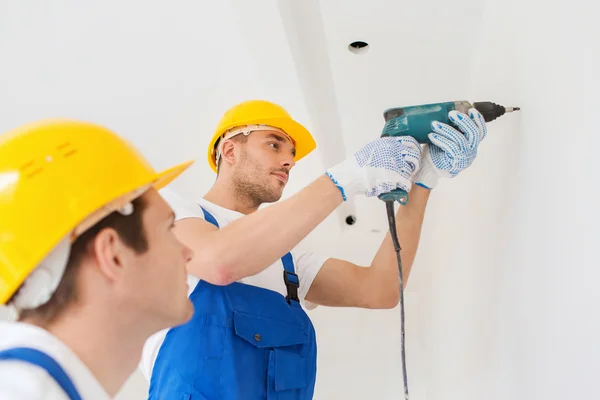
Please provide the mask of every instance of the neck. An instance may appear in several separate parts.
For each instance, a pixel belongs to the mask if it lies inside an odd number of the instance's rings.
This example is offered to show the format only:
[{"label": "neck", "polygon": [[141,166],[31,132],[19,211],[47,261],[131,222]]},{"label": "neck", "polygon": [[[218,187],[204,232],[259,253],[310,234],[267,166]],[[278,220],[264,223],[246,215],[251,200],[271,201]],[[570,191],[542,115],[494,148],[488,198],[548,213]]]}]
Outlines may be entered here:
[{"label": "neck", "polygon": [[[138,321],[131,319],[127,321],[116,313],[109,312],[99,309],[87,309],[82,308],[65,310],[65,312],[48,326],[42,326],[69,347],[88,368],[110,397],[115,396],[138,365],[142,352],[144,343],[150,334],[136,327]],[[34,321],[24,321],[38,325]]]},{"label": "neck", "polygon": [[204,199],[212,203],[231,210],[239,212],[246,215],[254,212],[259,208],[260,204],[257,204],[238,190],[237,191],[231,179],[230,180],[223,176],[218,178],[212,188],[208,191],[204,197]]}]

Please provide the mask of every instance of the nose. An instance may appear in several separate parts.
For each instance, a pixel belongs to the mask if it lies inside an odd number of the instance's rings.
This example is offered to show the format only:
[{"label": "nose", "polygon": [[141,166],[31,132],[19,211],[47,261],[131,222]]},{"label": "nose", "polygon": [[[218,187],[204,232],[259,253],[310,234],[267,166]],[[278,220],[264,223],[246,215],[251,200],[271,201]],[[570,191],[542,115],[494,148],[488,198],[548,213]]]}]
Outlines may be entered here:
[{"label": "nose", "polygon": [[187,263],[191,260],[193,256],[193,252],[192,249],[182,244],[182,253],[184,257],[186,263]]},{"label": "nose", "polygon": [[290,154],[290,155],[285,156],[282,161],[282,166],[288,168],[288,170],[295,166],[294,156]]}]

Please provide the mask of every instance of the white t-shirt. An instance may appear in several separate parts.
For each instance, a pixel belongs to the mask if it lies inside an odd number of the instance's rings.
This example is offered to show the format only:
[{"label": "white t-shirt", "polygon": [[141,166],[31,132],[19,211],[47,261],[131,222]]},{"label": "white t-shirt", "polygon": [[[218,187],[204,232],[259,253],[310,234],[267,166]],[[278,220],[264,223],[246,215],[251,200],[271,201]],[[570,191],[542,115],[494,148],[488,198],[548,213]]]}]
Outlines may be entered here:
[{"label": "white t-shirt", "polygon": [[[204,218],[203,207],[217,220],[220,228],[245,215],[241,213],[224,208],[202,199],[196,202],[186,199],[169,189],[161,189],[160,193],[169,204],[176,214],[176,220],[188,218]],[[300,286],[298,290],[298,297],[305,308],[312,309],[317,306],[304,300],[309,290],[315,277],[327,259],[326,257],[304,250],[299,246],[291,250],[294,263],[294,269],[300,280]],[[286,297],[287,291],[283,279],[283,263],[280,259],[256,275],[244,278],[238,281],[242,283],[276,291]],[[154,363],[168,330],[168,328],[150,337],[145,345],[140,366],[143,375],[149,380]],[[199,281],[197,277],[189,275],[187,280],[189,287],[188,296],[191,294]]]},{"label": "white t-shirt", "polygon": [[[83,400],[84,399],[111,399],[87,367],[66,345],[53,335],[44,329],[28,324],[17,322],[0,322],[0,351],[15,347],[30,347],[41,351],[53,358],[65,371],[72,381]],[[0,400],[37,400],[41,399],[52,400],[68,400],[68,396],[56,382],[44,369],[21,361],[1,361],[0,362]]]}]

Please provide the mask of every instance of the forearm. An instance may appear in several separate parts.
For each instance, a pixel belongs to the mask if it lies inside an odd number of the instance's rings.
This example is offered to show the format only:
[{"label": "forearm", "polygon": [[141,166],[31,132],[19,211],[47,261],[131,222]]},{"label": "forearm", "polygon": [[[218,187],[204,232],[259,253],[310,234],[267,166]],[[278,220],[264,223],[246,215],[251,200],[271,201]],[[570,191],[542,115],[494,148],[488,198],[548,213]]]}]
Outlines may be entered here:
[{"label": "forearm", "polygon": [[224,284],[259,273],[295,246],[343,202],[341,192],[328,177],[323,176],[290,198],[232,222],[223,228],[206,236],[202,246],[209,250],[208,262],[218,269],[219,276],[216,280]]},{"label": "forearm", "polygon": [[[396,215],[396,227],[401,248],[401,254],[403,278],[403,286],[406,286],[417,251],[427,203],[429,198],[430,190],[414,185],[410,193],[408,204],[400,207]],[[388,232],[369,269],[369,292],[376,296],[374,303],[390,303],[390,298],[397,302],[399,289],[398,284],[398,266],[394,248],[390,233]]]}]

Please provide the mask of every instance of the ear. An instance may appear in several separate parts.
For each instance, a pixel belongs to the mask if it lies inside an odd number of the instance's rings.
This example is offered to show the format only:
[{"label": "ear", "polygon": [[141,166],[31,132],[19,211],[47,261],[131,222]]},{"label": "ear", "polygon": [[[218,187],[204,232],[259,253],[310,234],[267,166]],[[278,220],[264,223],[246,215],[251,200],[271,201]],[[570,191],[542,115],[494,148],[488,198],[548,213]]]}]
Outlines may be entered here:
[{"label": "ear", "polygon": [[226,140],[223,144],[222,152],[221,156],[222,162],[226,162],[232,165],[236,163],[235,145],[232,140]]},{"label": "ear", "polygon": [[130,249],[124,244],[116,231],[111,228],[105,228],[97,234],[93,242],[94,255],[99,269],[106,278],[111,282],[117,281],[124,271],[124,266],[128,264],[128,257],[130,257]]}]

